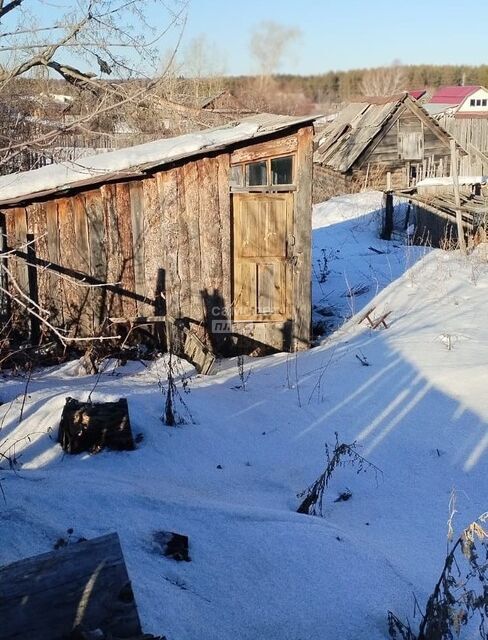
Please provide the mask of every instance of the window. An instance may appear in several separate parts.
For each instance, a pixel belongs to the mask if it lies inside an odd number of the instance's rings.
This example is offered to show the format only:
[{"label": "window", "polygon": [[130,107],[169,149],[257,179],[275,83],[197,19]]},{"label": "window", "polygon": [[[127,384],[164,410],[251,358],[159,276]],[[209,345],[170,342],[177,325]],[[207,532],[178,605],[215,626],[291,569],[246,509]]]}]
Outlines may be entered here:
[{"label": "window", "polygon": [[423,132],[415,132],[401,131],[398,135],[398,148],[399,158],[405,160],[423,160],[424,156],[424,145]]},{"label": "window", "polygon": [[470,106],[474,107],[476,102],[475,99],[470,99]]},{"label": "window", "polygon": [[231,187],[244,187],[244,165],[236,165],[230,167],[229,182]]},{"label": "window", "polygon": [[481,106],[481,99],[477,99],[476,102],[476,106]]},{"label": "window", "polygon": [[287,185],[293,183],[293,159],[291,155],[287,157],[277,158],[271,159],[271,185]]},{"label": "window", "polygon": [[487,106],[488,100],[486,99],[482,99],[482,106],[485,107]]},{"label": "window", "polygon": [[268,184],[267,175],[267,165],[266,161],[257,162],[251,163],[246,166],[246,186],[265,186]]},{"label": "window", "polygon": [[229,177],[229,183],[231,188],[256,187],[292,186],[294,183],[294,155],[279,157],[259,161],[240,164],[231,166]]}]

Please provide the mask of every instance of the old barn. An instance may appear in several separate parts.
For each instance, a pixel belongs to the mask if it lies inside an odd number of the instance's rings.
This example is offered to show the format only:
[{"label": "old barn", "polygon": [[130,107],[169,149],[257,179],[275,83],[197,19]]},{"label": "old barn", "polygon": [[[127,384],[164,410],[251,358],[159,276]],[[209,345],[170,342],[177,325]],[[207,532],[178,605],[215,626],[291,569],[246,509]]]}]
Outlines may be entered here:
[{"label": "old barn", "polygon": [[319,201],[339,194],[356,192],[369,188],[385,189],[388,172],[391,176],[391,189],[408,188],[423,178],[449,176],[450,172],[450,136],[425,111],[418,103],[406,94],[387,98],[365,98],[350,104],[330,123],[315,135],[316,150],[314,156],[314,200]]},{"label": "old barn", "polygon": [[85,158],[73,164],[51,165],[37,170],[0,178],[0,207],[8,249],[13,252],[4,260],[3,287],[18,299],[16,322],[26,318],[22,304],[36,305],[49,314],[49,321],[70,335],[99,335],[111,323],[151,317],[155,322],[171,316],[192,329],[217,351],[223,336],[281,350],[306,348],[309,344],[311,307],[310,258],[313,119],[260,114],[230,125]]}]

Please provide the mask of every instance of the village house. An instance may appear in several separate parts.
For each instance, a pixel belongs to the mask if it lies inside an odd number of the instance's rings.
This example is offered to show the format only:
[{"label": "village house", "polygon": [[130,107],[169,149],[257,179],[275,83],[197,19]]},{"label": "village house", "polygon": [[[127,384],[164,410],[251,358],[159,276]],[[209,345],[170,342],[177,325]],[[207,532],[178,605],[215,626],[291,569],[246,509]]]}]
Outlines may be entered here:
[{"label": "village house", "polygon": [[[295,117],[260,114],[223,127],[161,140],[68,163],[0,178],[0,209],[8,248],[14,252],[6,261],[10,276],[4,284],[15,298],[25,301],[27,296],[49,314],[49,322],[72,335],[98,336],[112,322],[134,322],[139,318],[173,318],[191,328],[218,352],[223,337],[280,350],[308,348],[311,317],[311,208],[313,117]],[[17,323],[26,319],[22,304],[17,309]]]},{"label": "village house", "polygon": [[456,117],[472,117],[477,116],[488,117],[488,90],[479,85],[470,85],[468,86],[442,86],[436,91],[425,106],[429,114],[436,115],[442,113],[452,114]]},{"label": "village house", "polygon": [[482,86],[467,86],[441,87],[424,107],[427,111],[457,142],[466,153],[461,159],[460,168],[461,175],[470,176],[486,176],[488,172],[488,91]]},{"label": "village house", "polygon": [[397,96],[382,98],[363,98],[359,101],[351,103],[323,128],[318,130],[315,137],[314,170],[314,201],[320,201],[339,194],[356,192],[369,188],[386,189],[388,173],[390,189],[401,189],[409,187],[425,177],[440,177],[450,175],[450,136],[424,110],[417,102],[405,93]]}]

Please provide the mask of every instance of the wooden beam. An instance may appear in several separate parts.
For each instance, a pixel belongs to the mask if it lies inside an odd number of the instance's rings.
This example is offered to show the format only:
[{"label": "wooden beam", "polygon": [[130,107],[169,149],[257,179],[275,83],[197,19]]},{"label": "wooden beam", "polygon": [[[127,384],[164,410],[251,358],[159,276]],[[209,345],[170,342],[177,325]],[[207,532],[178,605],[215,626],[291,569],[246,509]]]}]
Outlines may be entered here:
[{"label": "wooden beam", "polygon": [[488,156],[482,152],[473,145],[472,144],[468,144],[468,150],[470,154],[475,154],[482,163],[482,168],[486,168],[488,171]]},{"label": "wooden beam", "polygon": [[451,160],[451,172],[453,180],[454,189],[455,205],[456,221],[458,233],[458,240],[461,253],[466,254],[466,245],[462,217],[458,175],[458,165],[457,148],[455,140],[451,138],[450,142]]},{"label": "wooden beam", "polygon": [[[429,203],[422,200],[418,198],[411,194],[406,194],[401,191],[397,192],[393,192],[395,196],[402,198],[410,200],[414,204],[425,210],[435,214],[451,222],[455,222],[455,215],[454,210],[450,213],[439,208],[439,206],[435,206],[433,203]],[[473,224],[463,219],[463,226],[469,230],[473,230]]]},{"label": "wooden beam", "polygon": [[296,133],[292,135],[256,144],[251,143],[244,147],[234,150],[231,155],[231,164],[236,164],[244,162],[251,162],[269,157],[286,155],[296,151],[298,147],[298,141]]},{"label": "wooden beam", "polygon": [[91,630],[101,628],[105,633],[125,638],[142,633],[134,597],[117,534],[113,533],[76,544],[68,544],[60,549],[16,562],[0,569],[0,640],[17,640],[21,638],[40,640],[61,640],[66,637],[79,625]]}]

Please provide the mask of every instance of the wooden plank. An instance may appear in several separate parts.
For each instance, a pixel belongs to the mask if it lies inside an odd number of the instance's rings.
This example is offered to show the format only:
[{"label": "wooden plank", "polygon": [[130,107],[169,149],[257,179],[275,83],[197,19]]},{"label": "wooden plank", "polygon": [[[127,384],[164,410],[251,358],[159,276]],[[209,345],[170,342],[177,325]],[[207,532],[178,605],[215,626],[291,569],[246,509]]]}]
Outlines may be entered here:
[{"label": "wooden plank", "polygon": [[189,253],[189,275],[190,297],[190,307],[189,316],[193,319],[199,321],[204,318],[204,314],[203,303],[201,293],[202,286],[201,277],[201,262],[202,258],[201,253],[200,230],[200,205],[199,201],[200,191],[199,187],[198,166],[198,162],[191,162],[182,167],[184,184],[185,213],[187,220],[188,243]]},{"label": "wooden plank", "polygon": [[145,309],[144,314],[163,313],[165,307],[163,295],[164,281],[165,248],[163,248],[162,239],[163,234],[162,225],[162,212],[157,181],[154,177],[142,180],[144,219],[144,268],[145,294],[150,301],[145,305],[139,305]]},{"label": "wooden plank", "polygon": [[298,147],[298,139],[296,133],[288,136],[283,137],[273,140],[256,144],[244,146],[232,152],[230,159],[231,164],[236,164],[244,162],[250,162],[273,156],[287,155],[296,151]]},{"label": "wooden plank", "polygon": [[457,148],[455,140],[450,140],[451,160],[451,169],[454,189],[455,205],[456,220],[458,235],[458,240],[461,253],[466,254],[466,244],[464,234],[459,187],[458,172],[458,163]]},{"label": "wooden plank", "polygon": [[103,185],[100,190],[102,200],[104,227],[105,227],[106,267],[106,281],[114,285],[114,289],[108,288],[105,294],[105,303],[104,314],[107,316],[119,316],[123,314],[122,303],[122,297],[120,291],[122,289],[123,257],[121,250],[121,241],[119,227],[119,218],[116,206],[116,189],[115,185]]},{"label": "wooden plank", "polygon": [[214,297],[220,297],[222,278],[222,265],[221,256],[222,252],[218,192],[218,162],[212,158],[204,158],[198,163],[200,188],[200,236],[202,256],[202,288],[206,290]]},{"label": "wooden plank", "polygon": [[78,625],[82,624],[90,630],[99,628],[118,637],[127,637],[142,633],[134,599],[118,536],[114,533],[91,540],[70,545],[58,550],[16,562],[0,568],[0,640],[17,640],[31,638],[37,640],[62,640]]},{"label": "wooden plank", "polygon": [[[115,201],[115,206],[117,213],[118,235],[120,242],[119,248],[121,255],[122,262],[120,274],[117,280],[121,282],[123,291],[128,292],[128,294],[135,294],[135,285],[134,262],[133,244],[131,218],[130,192],[128,183],[118,183],[116,186]],[[121,302],[124,316],[133,316],[137,314],[137,307],[136,300],[130,295],[123,295]]]},{"label": "wooden plank", "polygon": [[[20,248],[22,253],[26,254],[27,232],[27,213],[25,208],[20,208],[15,210],[15,233],[14,248]],[[29,294],[29,283],[27,262],[17,260],[17,282],[24,293]]]},{"label": "wooden plank", "polygon": [[178,253],[179,241],[178,234],[179,224],[175,217],[178,210],[177,180],[175,169],[157,174],[157,180],[161,205],[162,215],[162,225],[163,245],[165,249],[165,292],[167,313],[176,318],[180,317],[180,283],[178,275]]},{"label": "wooden plank", "polygon": [[281,310],[281,303],[282,291],[280,291],[281,278],[279,278],[279,265],[272,262],[262,263],[257,265],[257,314],[270,315]]},{"label": "wooden plank", "polygon": [[[52,304],[51,293],[49,289],[50,279],[50,273],[45,269],[37,267],[37,260],[47,260],[47,243],[46,228],[47,226],[44,208],[42,204],[33,204],[26,208],[27,218],[27,236],[29,243],[27,250],[29,289],[29,297],[36,304],[40,304],[46,310],[52,308]],[[31,340],[33,344],[38,344],[40,337],[40,322],[36,317],[31,315],[30,319],[31,331]]]},{"label": "wooden plank", "polygon": [[[139,296],[144,298],[146,296],[145,275],[145,252],[144,229],[144,208],[143,191],[141,182],[133,182],[129,186],[133,249],[135,285],[135,291]],[[144,315],[145,311],[145,304],[139,300],[137,302],[137,309],[139,314]]]},{"label": "wooden plank", "polygon": [[[90,299],[90,288],[82,287],[71,280],[64,278],[61,280],[63,311],[65,321],[71,330],[72,335],[76,336],[91,332],[93,322],[92,317]],[[75,220],[74,202],[72,198],[63,198],[58,201],[58,214],[61,266],[74,271],[80,271],[79,267],[82,262],[79,251],[78,244],[79,240],[76,235],[77,226]],[[85,241],[81,240],[83,246]]]},{"label": "wooden plank", "polygon": [[[105,209],[101,191],[97,189],[83,194],[85,215],[80,225],[87,227],[88,235],[87,247],[89,256],[89,273],[96,279],[97,283],[107,283],[108,260],[105,221]],[[92,332],[96,335],[106,316],[106,296],[107,292],[105,288],[97,286],[90,289],[90,297],[92,312]]]},{"label": "wooden plank", "polygon": [[[51,265],[58,266],[60,263],[60,248],[57,201],[55,200],[44,203],[44,207],[46,219],[47,245],[47,254],[46,259]],[[64,323],[61,278],[50,271],[46,285],[48,287],[50,300],[52,305],[53,319],[54,323],[61,327]]]},{"label": "wooden plank", "polygon": [[311,320],[311,226],[312,204],[312,161],[313,131],[311,127],[304,127],[298,133],[297,174],[298,189],[295,198],[293,226],[294,246],[293,251],[294,258],[292,294],[293,304],[293,325],[292,332],[294,344],[290,345],[294,349],[307,349],[310,344]]},{"label": "wooden plank", "polygon": [[191,317],[192,307],[191,275],[190,270],[190,235],[188,215],[186,209],[185,187],[186,175],[183,168],[177,168],[175,173],[177,184],[177,195],[175,216],[178,222],[178,244],[177,267],[180,284],[180,313],[182,317]]},{"label": "wooden plank", "polygon": [[185,214],[187,222],[188,246],[188,259],[190,298],[190,308],[188,314],[191,319],[199,321],[204,318],[204,314],[201,291],[202,287],[201,282],[201,262],[202,258],[201,254],[200,233],[200,192],[198,176],[198,166],[197,162],[190,162],[182,167],[184,187],[184,200]]},{"label": "wooden plank", "polygon": [[257,268],[256,264],[251,262],[237,261],[234,265],[234,298],[233,302],[234,314],[235,321],[255,321],[257,310]]},{"label": "wooden plank", "polygon": [[[78,195],[70,197],[70,204],[72,212],[72,218],[73,226],[76,242],[76,250],[71,257],[70,266],[74,271],[84,273],[87,277],[94,274],[91,262],[90,248],[91,244],[91,239],[89,239],[88,218],[88,207],[85,195]],[[82,311],[76,320],[79,324],[79,330],[82,335],[92,335],[94,331],[95,319],[95,314],[94,310],[95,302],[95,297],[98,293],[98,291],[82,285],[75,285],[76,297],[83,302]]]},{"label": "wooden plank", "polygon": [[220,223],[221,257],[222,268],[221,295],[224,307],[223,312],[230,320],[231,314],[232,265],[231,232],[231,198],[229,186],[230,154],[222,154],[217,157],[218,167],[218,192]]}]

